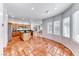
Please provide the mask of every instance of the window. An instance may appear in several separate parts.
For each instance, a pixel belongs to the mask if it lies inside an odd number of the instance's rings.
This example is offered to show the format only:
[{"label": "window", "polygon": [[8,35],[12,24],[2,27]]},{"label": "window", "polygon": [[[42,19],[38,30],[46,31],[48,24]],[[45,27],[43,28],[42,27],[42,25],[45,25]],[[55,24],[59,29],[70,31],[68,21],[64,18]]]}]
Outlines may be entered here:
[{"label": "window", "polygon": [[48,22],[47,25],[47,32],[48,34],[52,34],[52,22]]},{"label": "window", "polygon": [[59,35],[60,35],[60,20],[56,20],[58,21],[54,21],[54,34]]},{"label": "window", "polygon": [[79,10],[78,10],[72,15],[73,19],[73,37],[74,41],[78,42],[79,44]]},{"label": "window", "polygon": [[63,36],[68,37],[70,37],[70,17],[67,17],[63,19]]}]

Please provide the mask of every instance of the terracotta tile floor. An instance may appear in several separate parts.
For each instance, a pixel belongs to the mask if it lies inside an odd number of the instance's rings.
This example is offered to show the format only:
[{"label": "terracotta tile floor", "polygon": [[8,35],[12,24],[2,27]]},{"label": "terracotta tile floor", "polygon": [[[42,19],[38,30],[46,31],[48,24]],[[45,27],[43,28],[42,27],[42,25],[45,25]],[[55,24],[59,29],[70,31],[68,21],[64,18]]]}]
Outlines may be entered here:
[{"label": "terracotta tile floor", "polygon": [[43,34],[45,35],[41,35],[42,38],[42,36],[50,39],[51,40],[55,40],[53,41],[59,42],[63,44],[71,50],[75,56],[79,56],[79,43],[75,42],[74,39],[68,38],[61,36],[53,35]]},{"label": "terracotta tile floor", "polygon": [[[50,40],[46,38],[40,37],[33,37],[32,39],[24,42],[24,41],[19,40],[15,42],[11,42],[11,40],[5,49],[4,47],[4,56],[73,56],[73,54],[70,49],[69,49],[62,44],[57,42],[53,40]],[[18,37],[17,39],[19,39]]]}]

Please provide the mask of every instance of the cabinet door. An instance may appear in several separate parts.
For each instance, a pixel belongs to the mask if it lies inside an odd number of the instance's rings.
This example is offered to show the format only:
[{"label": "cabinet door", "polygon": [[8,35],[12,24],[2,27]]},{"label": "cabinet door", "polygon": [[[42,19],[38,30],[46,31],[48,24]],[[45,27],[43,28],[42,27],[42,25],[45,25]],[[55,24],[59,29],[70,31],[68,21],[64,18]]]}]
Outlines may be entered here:
[{"label": "cabinet door", "polygon": [[63,36],[68,37],[70,37],[70,17],[67,17],[63,19]]}]

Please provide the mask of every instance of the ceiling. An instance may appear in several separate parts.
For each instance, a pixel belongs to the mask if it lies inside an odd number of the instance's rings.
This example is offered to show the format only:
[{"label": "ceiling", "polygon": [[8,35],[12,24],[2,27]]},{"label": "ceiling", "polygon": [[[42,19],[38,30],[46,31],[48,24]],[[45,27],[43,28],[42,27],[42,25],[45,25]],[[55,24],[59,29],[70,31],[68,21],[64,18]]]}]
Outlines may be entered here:
[{"label": "ceiling", "polygon": [[5,3],[4,5],[6,9],[7,7],[8,14],[10,17],[15,18],[24,18],[37,20],[38,19],[42,19],[52,16],[54,16],[63,12],[73,4],[70,3]]}]

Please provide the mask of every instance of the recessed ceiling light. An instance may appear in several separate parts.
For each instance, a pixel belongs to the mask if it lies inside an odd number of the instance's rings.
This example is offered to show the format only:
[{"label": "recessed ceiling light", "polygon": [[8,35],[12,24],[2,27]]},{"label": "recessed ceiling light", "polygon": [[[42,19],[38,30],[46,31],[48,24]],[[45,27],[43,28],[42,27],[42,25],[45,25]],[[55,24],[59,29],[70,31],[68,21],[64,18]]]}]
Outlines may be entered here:
[{"label": "recessed ceiling light", "polygon": [[58,8],[53,8],[56,9]]},{"label": "recessed ceiling light", "polygon": [[32,9],[33,10],[34,10],[33,6]]},{"label": "recessed ceiling light", "polygon": [[49,10],[45,10],[45,14],[49,14],[50,13]]},{"label": "recessed ceiling light", "polygon": [[49,13],[49,10],[46,10],[45,13]]}]

